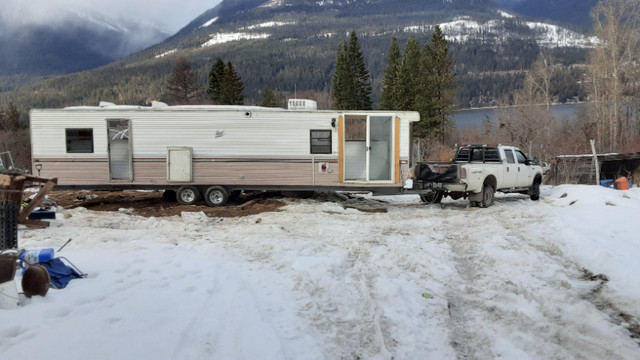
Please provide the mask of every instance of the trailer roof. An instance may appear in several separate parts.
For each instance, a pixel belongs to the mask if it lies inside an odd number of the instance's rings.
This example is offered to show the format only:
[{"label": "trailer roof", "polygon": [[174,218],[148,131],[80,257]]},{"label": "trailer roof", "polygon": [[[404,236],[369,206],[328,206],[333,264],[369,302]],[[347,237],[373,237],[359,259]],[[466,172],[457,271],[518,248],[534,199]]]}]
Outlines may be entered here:
[{"label": "trailer roof", "polygon": [[385,114],[404,114],[405,119],[411,122],[420,121],[419,113],[415,111],[374,110],[320,110],[298,109],[292,109],[265,107],[245,105],[184,105],[170,106],[164,103],[154,101],[151,106],[129,105],[118,105],[107,102],[100,102],[100,106],[73,106],[62,108],[38,109],[31,109],[30,114],[31,112],[52,111],[146,111],[264,111],[285,112],[300,113],[304,112],[309,113],[342,113],[346,115]]},{"label": "trailer roof", "polygon": [[99,106],[72,106],[63,108],[63,110],[106,110],[104,111],[113,110],[146,110],[250,110],[273,111],[281,111],[286,109],[280,108],[240,105],[182,105],[170,106],[161,102],[154,101],[150,106],[128,105],[118,105],[108,102],[100,102]]}]

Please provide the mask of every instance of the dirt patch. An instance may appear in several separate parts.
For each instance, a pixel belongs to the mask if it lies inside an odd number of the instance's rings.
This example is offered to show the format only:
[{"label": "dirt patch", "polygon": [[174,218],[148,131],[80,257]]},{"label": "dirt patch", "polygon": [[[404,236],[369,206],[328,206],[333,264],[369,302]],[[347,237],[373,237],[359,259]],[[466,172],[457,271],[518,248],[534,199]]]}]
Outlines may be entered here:
[{"label": "dirt patch", "polygon": [[[42,202],[42,206],[60,206],[66,209],[81,207],[96,211],[119,211],[125,209],[134,214],[147,217],[179,216],[182,212],[202,212],[211,217],[239,217],[268,212],[276,212],[286,205],[285,198],[304,198],[310,201],[326,202],[327,201],[339,203],[345,208],[352,208],[363,212],[376,213],[387,212],[387,202],[366,198],[356,194],[329,192],[300,192],[296,193],[282,192],[260,192],[231,197],[226,205],[218,207],[210,207],[203,202],[193,205],[182,205],[174,201],[163,200],[163,191],[99,191],[77,190],[75,191],[52,191],[48,193],[48,198]],[[34,193],[26,192],[25,198]]]},{"label": "dirt patch", "polygon": [[161,191],[144,192],[140,191],[52,191],[48,194],[51,201],[66,209],[81,207],[96,211],[118,211],[125,208],[135,214],[148,217],[159,217],[179,215],[183,212],[202,212],[211,217],[237,217],[269,212],[280,211],[280,208],[286,205],[281,196],[276,194],[263,194],[244,196],[230,199],[227,205],[219,207],[210,207],[203,203],[193,205],[182,205],[176,202],[169,202],[164,200]]}]

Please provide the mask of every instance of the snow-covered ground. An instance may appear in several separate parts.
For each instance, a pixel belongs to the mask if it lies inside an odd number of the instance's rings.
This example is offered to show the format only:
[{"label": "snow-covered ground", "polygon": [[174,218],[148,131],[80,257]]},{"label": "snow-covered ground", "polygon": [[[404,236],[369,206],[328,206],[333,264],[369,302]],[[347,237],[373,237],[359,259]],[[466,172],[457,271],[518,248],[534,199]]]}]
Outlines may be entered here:
[{"label": "snow-covered ground", "polygon": [[388,213],[366,213],[331,202],[312,200],[289,200],[283,211],[238,218],[209,218],[199,213],[183,213],[182,217],[147,218],[131,215],[126,209],[113,213],[87,211],[83,209],[61,210],[49,229],[19,231],[19,245],[26,248],[59,247],[69,238],[74,239],[60,253],[90,275],[87,279],[73,280],[65,290],[50,290],[45,297],[26,298],[18,309],[0,310],[0,358],[5,359],[452,359],[636,359],[640,358],[639,320],[640,316],[640,189],[621,191],[594,186],[567,185],[543,188],[542,199],[536,203],[521,195],[498,195],[495,206],[485,209],[467,207],[467,201],[444,199],[442,206],[421,204],[416,195],[374,198],[387,202]]}]

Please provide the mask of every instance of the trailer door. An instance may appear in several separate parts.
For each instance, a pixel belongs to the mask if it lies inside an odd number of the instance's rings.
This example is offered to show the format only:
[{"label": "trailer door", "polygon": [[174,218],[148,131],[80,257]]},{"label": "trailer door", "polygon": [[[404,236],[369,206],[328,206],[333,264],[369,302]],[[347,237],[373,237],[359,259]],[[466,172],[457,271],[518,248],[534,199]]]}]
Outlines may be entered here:
[{"label": "trailer door", "polygon": [[392,134],[392,116],[370,116],[368,123],[369,144],[368,169],[368,181],[391,181],[393,139]]},{"label": "trailer door", "polygon": [[130,137],[130,121],[127,119],[108,119],[107,123],[109,162],[109,175],[111,181],[133,181],[132,170],[132,159]]},{"label": "trailer door", "polygon": [[193,182],[192,167],[192,147],[167,147],[167,182]]},{"label": "trailer door", "polygon": [[344,127],[344,181],[351,181],[381,182],[392,181],[393,169],[393,159],[394,140],[393,133],[393,115],[346,115]]}]

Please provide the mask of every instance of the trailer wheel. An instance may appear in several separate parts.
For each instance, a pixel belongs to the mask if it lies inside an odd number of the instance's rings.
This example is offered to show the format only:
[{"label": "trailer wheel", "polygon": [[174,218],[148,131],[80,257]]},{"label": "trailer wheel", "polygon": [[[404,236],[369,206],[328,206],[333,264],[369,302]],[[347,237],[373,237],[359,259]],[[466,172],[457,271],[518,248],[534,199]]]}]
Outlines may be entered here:
[{"label": "trailer wheel", "polygon": [[178,203],[182,205],[193,205],[198,201],[200,197],[200,193],[197,187],[193,186],[183,186],[178,189],[176,194]]},{"label": "trailer wheel", "polygon": [[229,195],[227,191],[223,187],[217,186],[211,186],[206,190],[205,197],[205,201],[209,206],[213,207],[217,206],[221,206],[227,203]]},{"label": "trailer wheel", "polygon": [[486,184],[483,188],[482,193],[482,200],[478,203],[480,207],[485,208],[486,208],[492,205],[494,201],[494,196],[495,192],[494,188],[490,185]]}]

